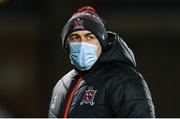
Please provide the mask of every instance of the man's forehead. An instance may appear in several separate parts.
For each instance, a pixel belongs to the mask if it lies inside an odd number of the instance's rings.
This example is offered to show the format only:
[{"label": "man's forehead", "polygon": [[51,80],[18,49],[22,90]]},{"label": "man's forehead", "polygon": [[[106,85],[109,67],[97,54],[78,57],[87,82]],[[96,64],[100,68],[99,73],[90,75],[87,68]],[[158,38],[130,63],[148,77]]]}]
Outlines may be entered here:
[{"label": "man's forehead", "polygon": [[90,31],[86,30],[82,30],[78,31],[75,31],[70,34],[70,36],[75,35],[80,35],[91,34],[95,35]]}]

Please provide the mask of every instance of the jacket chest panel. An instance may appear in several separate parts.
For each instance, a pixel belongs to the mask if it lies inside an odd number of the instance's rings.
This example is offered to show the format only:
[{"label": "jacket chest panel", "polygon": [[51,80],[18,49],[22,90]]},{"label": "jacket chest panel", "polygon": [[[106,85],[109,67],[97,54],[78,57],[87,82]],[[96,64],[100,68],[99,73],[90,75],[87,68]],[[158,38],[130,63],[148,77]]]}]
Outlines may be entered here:
[{"label": "jacket chest panel", "polygon": [[71,106],[70,113],[69,111],[70,117],[76,117],[75,115],[82,115],[82,117],[86,117],[88,114],[89,113],[93,118],[94,116],[97,117],[99,115],[101,118],[104,115],[110,115],[109,112],[107,105],[107,99],[105,87],[105,84],[98,85],[94,83],[94,86],[91,82],[91,85],[85,85],[79,88],[73,98],[73,100]]}]

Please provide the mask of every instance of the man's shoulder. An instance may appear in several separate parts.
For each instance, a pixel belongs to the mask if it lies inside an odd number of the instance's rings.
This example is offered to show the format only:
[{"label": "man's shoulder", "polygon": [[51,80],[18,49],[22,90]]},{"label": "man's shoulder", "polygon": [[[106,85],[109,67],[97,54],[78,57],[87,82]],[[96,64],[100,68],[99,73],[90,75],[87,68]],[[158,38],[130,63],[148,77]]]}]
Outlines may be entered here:
[{"label": "man's shoulder", "polygon": [[66,88],[68,88],[70,84],[71,81],[75,79],[73,78],[78,74],[76,70],[75,71],[74,69],[70,71],[63,76],[56,84],[54,88],[54,90],[56,90],[61,87],[64,86]]},{"label": "man's shoulder", "polygon": [[139,71],[135,68],[126,64],[121,63],[117,64],[119,63],[115,63],[111,66],[114,68],[111,68],[111,72],[114,72],[112,73],[114,77],[115,78],[111,78],[114,80],[111,80],[111,81],[113,85],[112,87],[120,86],[125,85],[130,83],[131,84],[137,86],[136,83],[140,85],[145,79],[144,78]]},{"label": "man's shoulder", "polygon": [[139,72],[138,72],[137,68],[134,67],[126,63],[122,62],[113,62],[109,63],[109,65],[108,70],[109,68],[111,72],[117,74],[115,75],[122,77],[120,76],[127,77],[129,77],[127,78],[134,76],[132,77],[137,76],[139,76]]},{"label": "man's shoulder", "polygon": [[73,69],[73,70],[70,71],[63,76],[60,80],[67,81],[65,80],[71,79],[78,75],[78,72],[77,71]]}]

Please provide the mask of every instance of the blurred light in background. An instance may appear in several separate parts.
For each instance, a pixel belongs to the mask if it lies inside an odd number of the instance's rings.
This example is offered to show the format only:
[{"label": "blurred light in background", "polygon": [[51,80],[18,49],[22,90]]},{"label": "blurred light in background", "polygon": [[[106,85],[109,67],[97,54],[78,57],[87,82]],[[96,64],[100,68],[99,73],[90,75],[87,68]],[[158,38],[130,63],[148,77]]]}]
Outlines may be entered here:
[{"label": "blurred light in background", "polygon": [[0,0],[0,5],[4,5],[10,0]]}]

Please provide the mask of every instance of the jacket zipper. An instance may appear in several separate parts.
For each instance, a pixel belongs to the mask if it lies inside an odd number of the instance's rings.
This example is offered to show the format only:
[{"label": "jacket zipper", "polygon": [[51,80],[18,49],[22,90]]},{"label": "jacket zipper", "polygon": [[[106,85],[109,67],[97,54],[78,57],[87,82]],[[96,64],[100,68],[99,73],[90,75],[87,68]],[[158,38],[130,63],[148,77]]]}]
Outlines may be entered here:
[{"label": "jacket zipper", "polygon": [[68,114],[71,104],[73,97],[78,87],[78,86],[83,79],[83,78],[81,75],[80,78],[79,77],[78,81],[72,91],[68,100],[64,114],[64,118],[67,118]]}]

